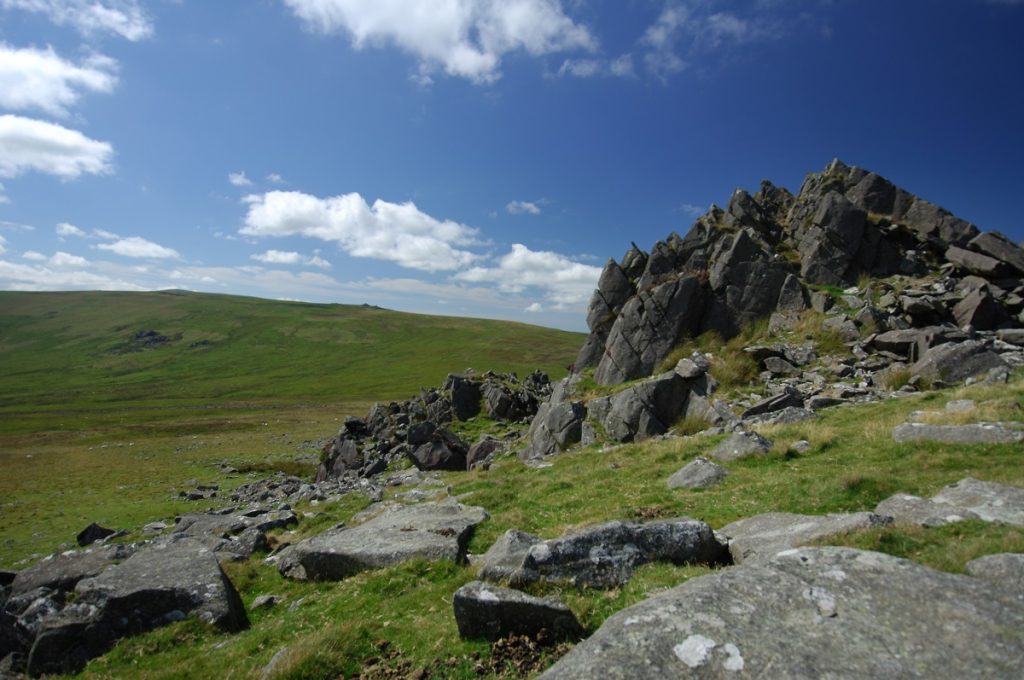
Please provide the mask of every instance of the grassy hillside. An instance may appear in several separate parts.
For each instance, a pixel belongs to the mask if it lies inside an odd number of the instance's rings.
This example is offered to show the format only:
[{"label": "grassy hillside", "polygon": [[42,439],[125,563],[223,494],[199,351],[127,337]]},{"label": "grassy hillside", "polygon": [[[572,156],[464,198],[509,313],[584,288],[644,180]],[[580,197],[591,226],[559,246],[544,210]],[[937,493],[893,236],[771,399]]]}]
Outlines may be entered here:
[{"label": "grassy hillside", "polygon": [[438,384],[448,372],[469,368],[528,372],[537,368],[561,375],[582,343],[583,335],[509,322],[417,315],[368,307],[274,301],[251,298],[170,291],[150,293],[0,293],[0,408],[71,403],[176,400],[281,400],[386,399],[404,397],[421,386]]},{"label": "grassy hillside", "polygon": [[584,335],[508,322],[416,315],[368,307],[301,303],[173,291],[150,293],[90,292],[44,293],[0,292],[0,470],[0,563],[9,564],[28,555],[52,551],[94,519],[128,527],[195,508],[175,496],[191,480],[212,481],[221,462],[243,469],[292,468],[297,455],[316,458],[316,441],[335,433],[345,415],[363,415],[373,401],[408,398],[422,387],[439,385],[448,373],[467,369],[526,372],[539,368],[560,379],[582,343]]}]

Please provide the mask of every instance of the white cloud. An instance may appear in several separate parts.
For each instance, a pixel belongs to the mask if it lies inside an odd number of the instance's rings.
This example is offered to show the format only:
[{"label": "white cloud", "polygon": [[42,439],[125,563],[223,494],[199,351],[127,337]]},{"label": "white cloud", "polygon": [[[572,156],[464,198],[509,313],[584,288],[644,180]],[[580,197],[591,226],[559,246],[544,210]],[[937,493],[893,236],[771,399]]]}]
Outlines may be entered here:
[{"label": "white cloud", "polygon": [[72,236],[80,238],[84,238],[88,236],[83,230],[69,223],[60,223],[56,225],[55,231],[60,236]]},{"label": "white cloud", "polygon": [[34,251],[27,251],[23,253],[22,257],[27,260],[31,261],[42,262],[47,260],[47,258],[44,254]]},{"label": "white cloud", "polygon": [[467,266],[479,258],[476,254],[456,247],[476,244],[477,229],[449,220],[438,220],[422,212],[411,202],[398,204],[377,200],[370,207],[358,192],[323,199],[300,192],[275,191],[258,195],[250,195],[245,199],[249,206],[241,234],[255,237],[299,235],[338,243],[349,255],[391,261],[404,267],[428,271],[454,270]]},{"label": "white cloud", "polygon": [[702,215],[706,210],[706,209],[696,205],[688,203],[684,203],[679,206],[678,210],[683,213],[691,217],[696,218]]},{"label": "white cloud", "polygon": [[113,33],[134,42],[149,37],[153,32],[152,22],[140,6],[138,0],[0,0],[0,7],[7,9],[16,9],[45,14],[49,20],[58,25],[69,25],[81,33],[87,35],[98,33]]},{"label": "white cloud", "polygon": [[139,237],[130,237],[121,239],[109,244],[98,244],[97,249],[113,252],[124,257],[164,259],[181,257],[175,250],[162,246]]},{"label": "white cloud", "polygon": [[565,14],[559,0],[450,0],[443,2],[432,0],[284,0],[285,4],[312,29],[325,33],[343,32],[349,35],[355,49],[391,43],[414,55],[419,61],[418,81],[425,85],[432,81],[430,75],[440,68],[449,75],[466,78],[476,83],[491,83],[500,78],[500,65],[503,55],[521,50],[533,56],[572,50],[590,50],[596,48],[596,40],[586,28],[578,24]]},{"label": "white cloud", "polygon": [[77,65],[58,56],[50,46],[45,49],[25,48],[14,48],[0,41],[0,106],[14,110],[39,109],[56,116],[66,116],[68,107],[76,103],[82,90],[110,93],[118,83],[114,72],[117,65],[113,59],[100,55],[93,55]]},{"label": "white cloud", "polygon": [[534,302],[525,308],[524,312],[533,313],[540,313],[544,311],[543,307],[539,302]]},{"label": "white cloud", "polygon": [[120,236],[114,233],[105,230],[99,229],[93,229],[91,234],[97,238],[108,240],[116,240],[120,238]]},{"label": "white cloud", "polygon": [[644,61],[649,71],[658,79],[666,81],[668,77],[685,69],[687,65],[675,52],[676,45],[690,17],[690,13],[686,6],[670,1],[665,4],[658,18],[645,32],[640,42],[645,48]]},{"label": "white cloud", "polygon": [[4,187],[2,183],[0,183],[0,204],[9,203],[9,198],[5,195],[4,191]]},{"label": "white cloud", "polygon": [[602,77],[622,77],[627,78],[635,76],[632,54],[625,54],[612,60],[598,59],[568,59],[563,62],[557,73],[559,77],[569,76],[581,78]]},{"label": "white cloud", "polygon": [[62,267],[65,266],[71,266],[80,267],[89,265],[88,261],[84,258],[64,252],[58,251],[49,259],[49,263],[54,266]]},{"label": "white cloud", "polygon": [[495,283],[502,292],[521,293],[528,288],[536,288],[544,291],[546,299],[558,308],[581,304],[589,298],[597,284],[602,268],[575,262],[562,255],[547,251],[533,251],[521,244],[513,244],[511,252],[498,259],[496,268],[476,267],[454,275],[456,280],[480,283]]},{"label": "white cloud", "polygon": [[266,175],[265,180],[273,184],[284,184],[286,183],[284,179],[280,174],[275,173],[271,173]]},{"label": "white cloud", "polygon": [[536,215],[540,214],[541,209],[536,202],[520,201],[511,201],[506,205],[506,209],[509,214],[517,215],[526,214]]},{"label": "white cloud", "polygon": [[109,143],[93,140],[79,132],[55,124],[13,115],[0,115],[0,177],[15,177],[29,171],[36,171],[57,176],[63,179],[74,179],[83,174],[104,174],[110,172],[113,149]]},{"label": "white cloud", "polygon": [[81,266],[73,262],[65,262],[61,265],[51,265],[49,261],[45,264],[27,265],[0,260],[0,288],[11,290],[24,290],[31,291],[76,289],[107,290],[145,290],[146,288],[126,280],[114,278],[95,272],[83,270]]},{"label": "white cloud", "polygon": [[251,259],[265,263],[272,264],[301,265],[315,266],[321,268],[328,268],[332,265],[327,261],[317,255],[311,256],[305,256],[297,252],[273,250],[269,250],[263,253],[251,255]]},{"label": "white cloud", "polygon": [[252,185],[252,181],[246,177],[246,173],[242,171],[238,173],[229,173],[228,180],[233,186],[240,187],[244,187]]},{"label": "white cloud", "polygon": [[2,254],[6,252],[5,244],[7,243],[5,238],[1,235],[0,236],[0,254]]}]

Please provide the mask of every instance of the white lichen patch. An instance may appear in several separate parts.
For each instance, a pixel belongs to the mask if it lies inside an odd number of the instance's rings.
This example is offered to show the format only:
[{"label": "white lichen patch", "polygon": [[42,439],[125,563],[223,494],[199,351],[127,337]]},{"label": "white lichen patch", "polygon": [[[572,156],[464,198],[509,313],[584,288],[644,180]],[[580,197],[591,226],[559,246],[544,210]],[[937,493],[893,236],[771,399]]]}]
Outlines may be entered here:
[{"label": "white lichen patch", "polygon": [[701,666],[707,662],[710,652],[715,648],[717,644],[714,640],[698,634],[689,636],[683,643],[674,646],[673,651],[678,659],[691,668],[696,668]]},{"label": "white lichen patch", "polygon": [[744,660],[737,646],[731,643],[726,643],[723,647],[727,657],[722,666],[727,670],[735,672],[742,671],[745,665]]},{"label": "white lichen patch", "polygon": [[803,597],[814,604],[820,617],[829,618],[837,615],[837,606],[834,596],[825,589],[817,587],[811,587],[804,590],[802,594]]},{"label": "white lichen patch", "polygon": [[529,555],[533,560],[535,562],[540,563],[545,562],[550,559],[552,555],[550,547],[544,543],[540,543],[531,547],[529,551]]},{"label": "white lichen patch", "polygon": [[489,602],[499,602],[500,598],[494,593],[485,589],[480,591],[477,597],[478,601]]},{"label": "white lichen patch", "polygon": [[831,570],[824,572],[823,576],[830,578],[838,582],[843,582],[847,577],[847,573],[839,569],[831,569]]}]

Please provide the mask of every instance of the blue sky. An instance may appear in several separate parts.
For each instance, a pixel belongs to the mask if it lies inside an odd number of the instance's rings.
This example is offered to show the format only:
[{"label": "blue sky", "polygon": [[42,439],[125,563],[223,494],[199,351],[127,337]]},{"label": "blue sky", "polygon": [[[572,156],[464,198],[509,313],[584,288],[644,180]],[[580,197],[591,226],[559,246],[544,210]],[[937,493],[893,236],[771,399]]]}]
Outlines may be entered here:
[{"label": "blue sky", "polygon": [[797,192],[805,172],[821,170],[833,157],[871,169],[986,229],[1024,239],[1020,208],[1024,146],[1024,0],[0,0],[0,288],[21,290],[178,288],[324,302],[367,303],[408,311],[503,318],[584,331],[586,304],[604,260],[687,228],[710,203],[725,204],[736,186],[755,190],[763,177]]}]

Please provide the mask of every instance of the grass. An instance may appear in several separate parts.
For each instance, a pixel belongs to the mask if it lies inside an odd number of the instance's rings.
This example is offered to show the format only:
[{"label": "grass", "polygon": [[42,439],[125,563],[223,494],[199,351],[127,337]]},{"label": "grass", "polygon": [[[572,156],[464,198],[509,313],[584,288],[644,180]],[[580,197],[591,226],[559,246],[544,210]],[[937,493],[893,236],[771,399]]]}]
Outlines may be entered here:
[{"label": "grass", "polygon": [[[775,443],[768,455],[727,464],[730,474],[721,485],[705,490],[668,490],[665,479],[696,456],[705,454],[722,438],[697,435],[603,448],[595,446],[552,457],[550,468],[526,468],[511,454],[499,457],[489,470],[440,474],[442,486],[491,514],[470,541],[471,553],[483,553],[506,529],[517,528],[548,538],[608,520],[685,516],[703,519],[714,527],[770,510],[811,514],[868,510],[896,491],[930,497],[945,485],[968,476],[1024,487],[1024,473],[1018,445],[895,444],[890,431],[916,411],[942,411],[948,399],[974,399],[978,405],[973,414],[949,414],[950,420],[1024,420],[1024,372],[1018,371],[1008,385],[977,385],[864,405],[829,409],[817,420],[759,429]],[[143,523],[224,502],[189,503],[176,496],[192,480],[230,489],[272,469],[301,470],[315,462],[318,441],[336,431],[346,410],[305,395],[295,382],[296,400],[173,402],[158,386],[148,404],[96,399],[51,412],[57,420],[0,425],[0,562],[4,567],[67,544],[89,520],[137,530]],[[471,678],[479,661],[492,658],[489,644],[459,639],[450,607],[453,591],[477,575],[473,566],[420,562],[364,573],[335,584],[287,581],[257,558],[224,566],[248,607],[262,593],[284,598],[273,608],[251,612],[251,629],[235,635],[223,635],[189,620],[120,642],[112,652],[91,662],[83,675],[90,678],[255,677],[280,652],[274,678],[348,677],[373,664],[407,675],[419,670],[433,677]],[[893,527],[835,537],[831,542],[885,551],[954,572],[980,554],[1024,549],[1020,530],[972,522],[939,529]],[[601,590],[547,584],[533,592],[560,596],[592,632],[611,614],[661,590],[709,572],[706,567],[644,566],[624,588]],[[302,520],[292,531],[275,531],[270,542],[295,541],[349,520],[369,502],[357,493],[337,502],[295,507]],[[61,403],[42,388],[59,389],[60,379],[40,373],[39,402]],[[486,417],[460,424],[465,434],[479,434],[491,428]],[[340,401],[364,411],[368,403],[357,393]],[[172,362],[152,369],[168,377],[178,370]],[[259,368],[278,376],[266,354]],[[491,677],[519,677],[515,671],[498,669]],[[792,445],[802,439],[811,445],[799,454]],[[263,398],[274,389],[271,381],[262,384]],[[739,352],[717,348],[716,358]],[[310,390],[322,388],[324,377],[318,376]],[[156,328],[166,335],[187,330]],[[240,472],[223,473],[223,462]],[[745,341],[760,339],[755,328]],[[55,360],[55,371],[68,369]]]}]

